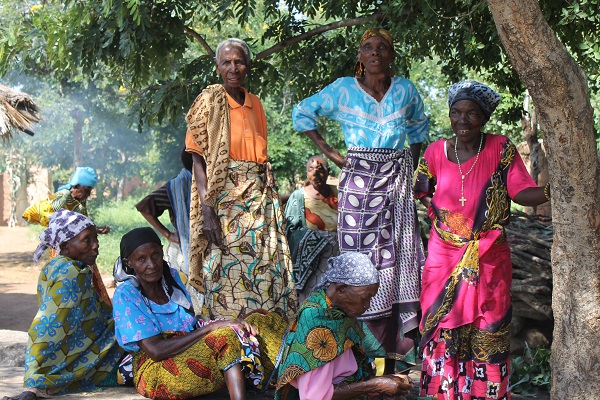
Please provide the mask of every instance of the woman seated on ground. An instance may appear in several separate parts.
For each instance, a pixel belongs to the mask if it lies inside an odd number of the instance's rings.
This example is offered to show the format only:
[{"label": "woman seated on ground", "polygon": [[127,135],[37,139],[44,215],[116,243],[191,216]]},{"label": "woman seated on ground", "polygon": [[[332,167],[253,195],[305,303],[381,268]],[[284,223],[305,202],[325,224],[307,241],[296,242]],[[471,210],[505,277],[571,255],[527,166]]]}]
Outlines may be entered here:
[{"label": "woman seated on ground", "polygon": [[34,260],[38,262],[46,248],[53,248],[60,253],[48,262],[40,273],[37,291],[39,308],[28,332],[29,338],[25,359],[24,385],[28,390],[15,397],[7,397],[3,399],[35,399],[52,395],[97,390],[97,386],[115,386],[117,382],[117,369],[123,350],[116,344],[111,306],[102,300],[93,288],[91,267],[98,256],[97,228],[89,218],[77,212],[62,209],[52,214],[48,227],[40,236],[41,242],[34,254]]},{"label": "woman seated on ground", "polygon": [[117,339],[122,346],[133,355],[133,381],[138,392],[148,398],[186,399],[214,392],[226,386],[231,399],[245,399],[245,381],[260,388],[273,370],[273,363],[286,328],[283,319],[278,314],[256,312],[244,319],[207,321],[197,320],[189,296],[176,270],[170,268],[164,260],[161,242],[157,234],[150,228],[136,228],[123,236],[120,247],[120,256],[115,263],[114,276],[117,282],[123,282],[117,288],[113,297]]},{"label": "woman seated on ground", "polygon": [[292,193],[285,208],[286,226],[286,233],[294,266],[293,271],[299,303],[306,299],[323,274],[327,269],[327,261],[330,257],[339,255],[339,246],[337,236],[337,220],[338,210],[337,187],[326,184],[330,170],[327,160],[321,156],[313,156],[307,161],[306,171],[308,184]]},{"label": "woman seated on ground", "polygon": [[407,375],[386,375],[374,378],[367,356],[381,356],[383,349],[372,334],[367,330],[363,330],[363,324],[356,319],[369,308],[371,299],[377,293],[379,286],[378,272],[371,262],[369,256],[354,252],[349,252],[329,259],[329,268],[311,296],[304,302],[290,328],[278,373],[276,399],[343,399],[375,393],[391,396],[408,394],[413,385]]}]

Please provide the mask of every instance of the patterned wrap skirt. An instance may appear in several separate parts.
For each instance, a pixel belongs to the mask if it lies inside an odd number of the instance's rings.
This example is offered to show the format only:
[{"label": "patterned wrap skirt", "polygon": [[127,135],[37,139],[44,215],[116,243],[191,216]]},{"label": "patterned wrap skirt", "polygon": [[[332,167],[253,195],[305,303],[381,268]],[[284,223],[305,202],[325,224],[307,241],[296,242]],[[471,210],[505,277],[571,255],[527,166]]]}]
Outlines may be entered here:
[{"label": "patterned wrap skirt", "polygon": [[259,335],[255,337],[258,342],[256,347],[246,345],[245,340],[241,340],[235,330],[228,327],[215,330],[178,355],[161,361],[154,361],[141,351],[134,355],[133,364],[134,384],[138,393],[148,398],[177,400],[191,398],[212,393],[225,387],[224,371],[237,364],[241,364],[243,373],[250,385],[260,389],[265,385],[273,370],[276,357],[282,342],[282,338],[288,325],[277,313],[268,313],[254,312],[245,320],[259,329]]},{"label": "patterned wrap skirt", "polygon": [[424,254],[417,223],[416,210],[412,193],[412,164],[409,150],[375,149],[351,147],[347,156],[350,166],[343,169],[340,177],[338,212],[338,233],[340,252],[356,251],[370,255],[375,266],[380,272],[380,287],[369,308],[361,317],[386,350],[388,357],[413,363],[416,356],[414,334],[418,325],[417,312],[419,308],[420,280],[421,269],[424,262]]}]

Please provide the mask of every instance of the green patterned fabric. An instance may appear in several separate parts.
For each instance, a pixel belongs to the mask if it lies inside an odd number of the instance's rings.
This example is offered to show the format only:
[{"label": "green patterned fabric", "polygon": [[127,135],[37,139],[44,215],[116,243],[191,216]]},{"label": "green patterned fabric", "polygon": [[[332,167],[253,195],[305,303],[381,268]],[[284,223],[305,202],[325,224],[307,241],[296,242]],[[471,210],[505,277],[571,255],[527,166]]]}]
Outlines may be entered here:
[{"label": "green patterned fabric", "polygon": [[123,353],[116,341],[111,306],[100,300],[92,285],[92,273],[89,267],[83,263],[63,256],[54,258],[43,268],[38,281],[38,310],[29,330],[29,340],[25,358],[24,385],[29,388],[35,388],[45,394],[60,394],[87,391],[96,391],[101,384],[115,383],[115,379],[107,378],[111,375],[116,378],[116,368]]},{"label": "green patterned fabric", "polygon": [[[295,378],[330,362],[344,353],[347,349],[352,348],[354,355],[357,359],[358,369],[355,374],[346,378],[344,382],[348,383],[363,381],[370,376],[371,370],[364,346],[365,338],[370,343],[378,345],[376,340],[372,340],[370,332],[365,332],[362,322],[346,316],[343,311],[332,307],[331,302],[323,289],[312,294],[303,304],[289,330],[278,371],[277,387],[275,399],[299,399],[298,391],[289,383]],[[381,349],[372,349],[377,351]]]}]

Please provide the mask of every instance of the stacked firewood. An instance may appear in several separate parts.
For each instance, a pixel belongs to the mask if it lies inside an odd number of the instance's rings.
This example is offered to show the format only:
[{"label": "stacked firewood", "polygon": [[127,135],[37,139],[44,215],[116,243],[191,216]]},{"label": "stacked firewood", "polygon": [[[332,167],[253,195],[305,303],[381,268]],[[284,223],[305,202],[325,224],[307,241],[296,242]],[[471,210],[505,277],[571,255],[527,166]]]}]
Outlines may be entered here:
[{"label": "stacked firewood", "polygon": [[511,217],[511,223],[506,227],[507,239],[511,249],[513,268],[512,297],[513,301],[513,316],[520,317],[541,321],[552,321],[552,310],[551,306],[552,294],[552,282],[551,249],[553,241],[553,228],[549,217],[532,216],[522,213],[514,212]]}]

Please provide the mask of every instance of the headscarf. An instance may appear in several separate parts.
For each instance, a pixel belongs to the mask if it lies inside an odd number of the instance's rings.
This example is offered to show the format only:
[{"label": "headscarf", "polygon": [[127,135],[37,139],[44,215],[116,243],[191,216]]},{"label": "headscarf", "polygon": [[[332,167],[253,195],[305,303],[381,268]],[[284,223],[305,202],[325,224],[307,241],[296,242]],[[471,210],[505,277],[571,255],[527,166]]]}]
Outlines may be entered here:
[{"label": "headscarf", "polygon": [[448,104],[450,108],[456,102],[460,100],[470,100],[476,102],[481,108],[487,120],[500,102],[501,96],[489,87],[476,81],[470,80],[464,80],[456,83],[450,86],[448,94]]},{"label": "headscarf", "polygon": [[41,257],[44,251],[48,248],[53,248],[60,252],[60,244],[68,241],[72,239],[87,228],[95,225],[89,218],[82,214],[72,211],[64,209],[60,209],[51,215],[48,227],[40,235],[40,243],[34,252],[33,259],[37,263]]},{"label": "headscarf", "polygon": [[94,187],[97,185],[98,179],[97,175],[93,168],[89,167],[77,167],[68,184],[62,185],[57,190],[70,189],[74,186],[78,185],[90,187]]},{"label": "headscarf", "polygon": [[[123,259],[128,257],[139,247],[148,243],[155,243],[162,247],[162,242],[154,230],[149,227],[144,227],[140,228],[136,228],[123,235],[120,244],[120,255],[116,260],[113,267],[113,276],[116,282],[123,282],[129,279],[134,286],[140,288],[141,295],[146,299],[145,293],[141,290],[139,282],[135,275],[135,271],[123,263]],[[193,308],[191,303],[187,298],[186,293],[175,280],[171,274],[171,270],[167,262],[163,260],[163,274],[162,283],[165,290],[171,301],[181,306],[189,312],[193,314]]]},{"label": "headscarf", "polygon": [[328,269],[323,275],[320,281],[313,290],[313,292],[326,288],[332,283],[339,283],[359,287],[379,283],[379,275],[369,256],[358,252],[347,252],[335,257],[328,258]]},{"label": "headscarf", "polygon": [[[360,45],[366,40],[372,37],[378,36],[381,37],[387,41],[393,51],[395,51],[392,37],[390,33],[386,30],[382,28],[370,28],[365,31],[361,37],[359,44]],[[361,77],[365,75],[365,71],[364,66],[360,61],[357,61],[354,68],[354,76]]]}]

